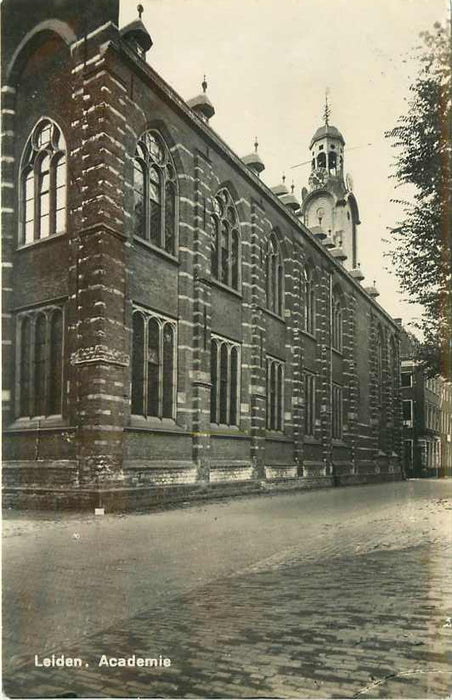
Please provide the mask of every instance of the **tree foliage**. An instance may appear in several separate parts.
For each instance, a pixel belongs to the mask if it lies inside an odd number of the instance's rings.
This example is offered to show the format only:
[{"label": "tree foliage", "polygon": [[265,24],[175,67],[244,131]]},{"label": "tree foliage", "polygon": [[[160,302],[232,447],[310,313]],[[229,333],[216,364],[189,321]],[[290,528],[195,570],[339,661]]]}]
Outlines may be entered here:
[{"label": "tree foliage", "polygon": [[451,48],[449,28],[436,23],[432,32],[421,33],[421,44],[416,50],[418,73],[411,86],[406,114],[399,117],[395,127],[386,134],[397,151],[393,175],[400,185],[410,185],[415,189],[411,201],[398,200],[403,206],[403,218],[391,231],[395,245],[390,255],[402,289],[408,293],[410,302],[422,304],[423,314],[418,325],[424,336],[421,358],[429,374],[441,373],[451,380],[452,306],[451,172]]}]

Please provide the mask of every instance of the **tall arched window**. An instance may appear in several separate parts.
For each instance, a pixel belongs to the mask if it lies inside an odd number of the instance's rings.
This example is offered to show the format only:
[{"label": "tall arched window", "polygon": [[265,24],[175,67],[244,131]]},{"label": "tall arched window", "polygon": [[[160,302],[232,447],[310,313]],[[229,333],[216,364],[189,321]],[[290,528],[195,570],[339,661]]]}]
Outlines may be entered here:
[{"label": "tall arched window", "polygon": [[177,182],[176,173],[169,150],[159,134],[152,130],[146,132],[139,138],[135,153],[133,168],[134,235],[149,241],[154,245],[165,250],[168,254],[175,255],[176,249],[177,214]]},{"label": "tall arched window", "polygon": [[343,317],[342,302],[340,294],[337,290],[334,290],[332,298],[332,347],[338,351],[342,351],[343,332],[342,331]]},{"label": "tall arched window", "polygon": [[21,245],[45,238],[58,233],[62,233],[66,231],[67,187],[66,156],[66,144],[61,130],[51,119],[41,119],[33,130],[27,142],[22,159],[20,170],[19,200],[19,216],[20,222],[19,241]]},{"label": "tall arched window", "polygon": [[26,312],[18,316],[18,339],[16,376],[17,380],[17,417],[39,418],[58,415],[62,415],[63,373],[63,312],[61,308],[49,307]]},{"label": "tall arched window", "polygon": [[240,284],[240,234],[238,218],[235,206],[228,188],[222,188],[215,196],[213,200],[211,256],[211,272],[213,277],[233,289],[239,290]]},{"label": "tall arched window", "polygon": [[377,394],[378,406],[380,410],[383,409],[383,343],[384,345],[383,336],[380,328],[377,333],[376,361],[376,370],[377,390]]},{"label": "tall arched window", "polygon": [[283,302],[284,292],[284,271],[282,257],[279,243],[275,233],[272,232],[268,241],[266,257],[266,304],[268,309],[277,315],[282,316],[284,306]]},{"label": "tall arched window", "polygon": [[211,423],[221,425],[238,426],[240,414],[239,410],[240,390],[240,348],[238,344],[216,335],[212,335],[211,342],[211,393],[210,416]]},{"label": "tall arched window", "polygon": [[304,269],[304,330],[312,335],[315,335],[316,325],[316,311],[315,288],[315,284],[313,272],[309,266]]},{"label": "tall arched window", "polygon": [[132,382],[131,413],[137,416],[175,419],[176,379],[176,325],[174,321],[140,309],[133,312]]}]

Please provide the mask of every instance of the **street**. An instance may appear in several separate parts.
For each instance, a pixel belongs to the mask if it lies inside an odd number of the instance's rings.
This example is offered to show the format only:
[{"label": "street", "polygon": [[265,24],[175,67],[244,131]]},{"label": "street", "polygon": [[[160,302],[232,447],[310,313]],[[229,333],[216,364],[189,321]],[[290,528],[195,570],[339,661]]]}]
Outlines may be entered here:
[{"label": "street", "polygon": [[[452,482],[444,480],[415,481],[224,500],[141,514],[93,516],[3,513],[3,690],[9,697],[234,697],[437,698],[451,695],[452,584],[449,573],[452,538]],[[108,658],[169,658],[172,664],[158,667],[98,666],[103,655]],[[54,654],[84,660],[81,669],[35,666],[35,654],[41,659]]]}]

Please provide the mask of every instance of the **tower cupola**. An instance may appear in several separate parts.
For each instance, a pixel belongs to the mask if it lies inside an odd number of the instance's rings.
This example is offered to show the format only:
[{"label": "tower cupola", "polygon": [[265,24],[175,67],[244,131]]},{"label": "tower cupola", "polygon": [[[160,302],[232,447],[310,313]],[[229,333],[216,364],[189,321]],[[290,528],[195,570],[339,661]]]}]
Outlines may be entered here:
[{"label": "tower cupola", "polygon": [[254,152],[242,158],[243,163],[250,169],[258,175],[265,169],[265,165],[260,156],[258,152],[258,141],[256,136],[254,146]]},{"label": "tower cupola", "polygon": [[144,9],[140,3],[137,7],[139,17],[120,30],[120,37],[128,44],[130,48],[142,58],[145,59],[146,53],[152,46],[152,39],[141,19]]},{"label": "tower cupola", "polygon": [[187,102],[188,106],[205,122],[208,123],[209,119],[215,114],[215,109],[212,103],[207,95],[207,84],[206,77],[204,74],[204,78],[202,84],[202,90],[204,91],[197,96],[191,99]]},{"label": "tower cupola", "polygon": [[328,96],[326,95],[324,112],[323,116],[324,124],[317,129],[310,142],[311,162],[311,174],[309,179],[309,183],[311,190],[325,186],[329,179],[337,179],[343,182],[343,173],[345,140],[339,129],[329,123],[331,111],[328,101]]}]

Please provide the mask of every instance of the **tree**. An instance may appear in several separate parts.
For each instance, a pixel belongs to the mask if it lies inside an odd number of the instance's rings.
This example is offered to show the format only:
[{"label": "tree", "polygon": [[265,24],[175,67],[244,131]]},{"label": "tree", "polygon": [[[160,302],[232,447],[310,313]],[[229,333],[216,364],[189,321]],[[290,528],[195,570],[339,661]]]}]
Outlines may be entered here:
[{"label": "tree", "polygon": [[422,304],[423,312],[417,327],[423,332],[424,340],[420,356],[428,375],[439,373],[452,380],[452,295],[451,170],[452,127],[451,122],[451,48],[449,28],[436,23],[432,32],[424,32],[420,35],[422,43],[416,50],[418,72],[410,88],[407,112],[399,118],[395,127],[386,134],[398,152],[393,175],[400,185],[409,185],[415,189],[411,201],[397,200],[403,207],[403,218],[391,231],[395,245],[390,253],[402,290],[408,292],[410,302]]}]

